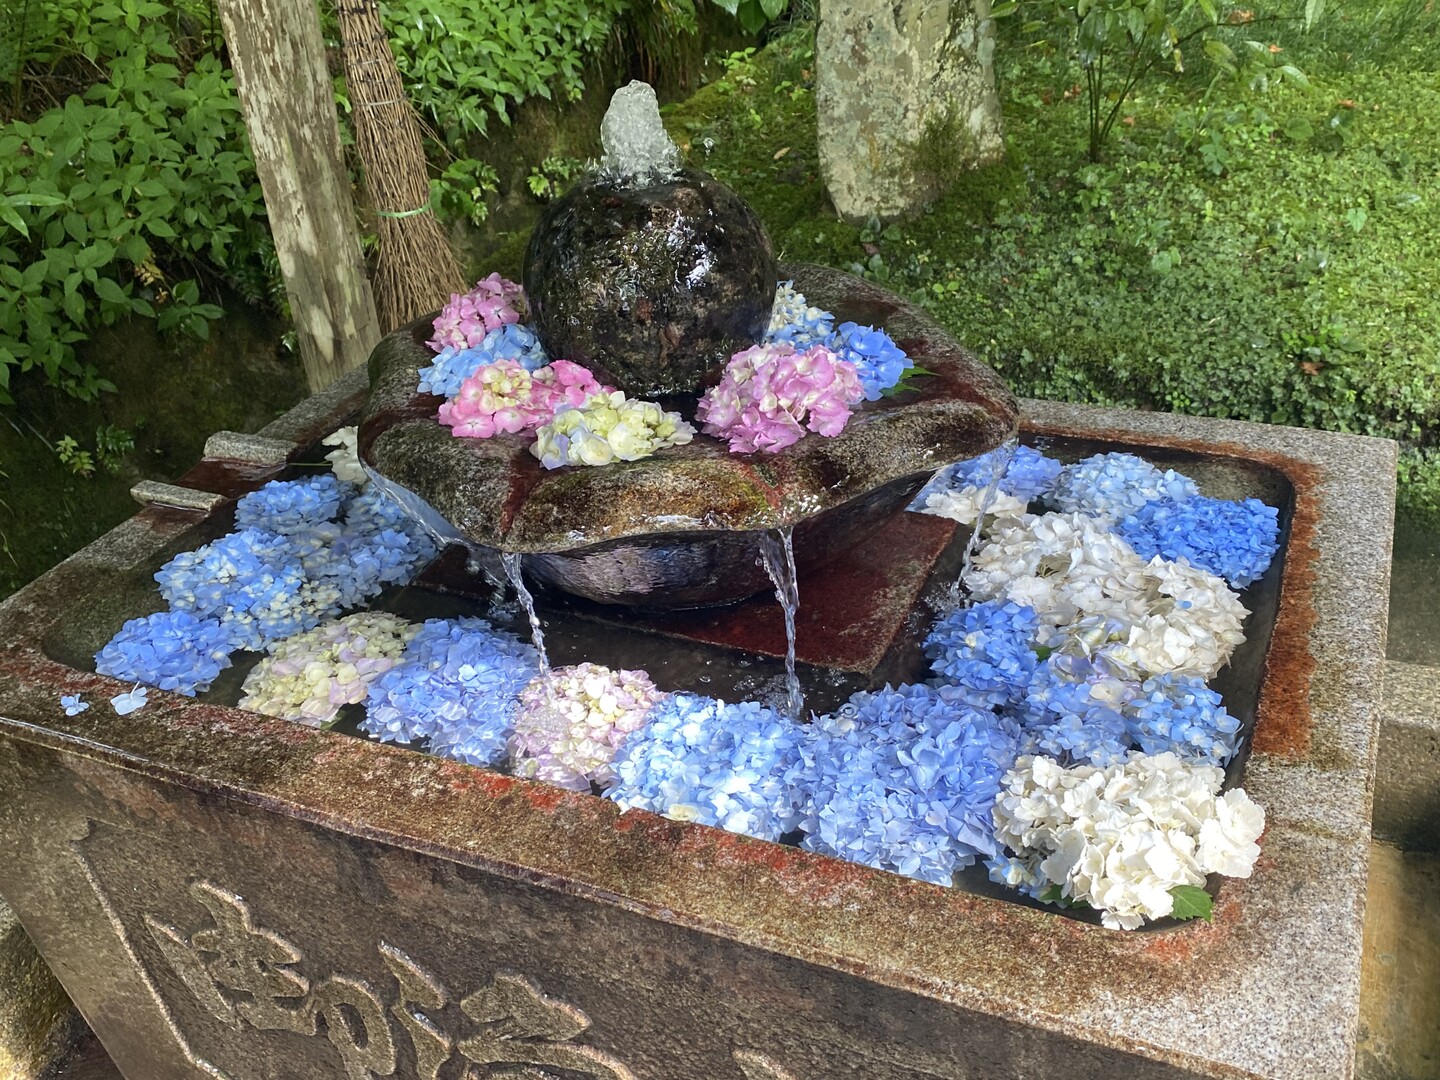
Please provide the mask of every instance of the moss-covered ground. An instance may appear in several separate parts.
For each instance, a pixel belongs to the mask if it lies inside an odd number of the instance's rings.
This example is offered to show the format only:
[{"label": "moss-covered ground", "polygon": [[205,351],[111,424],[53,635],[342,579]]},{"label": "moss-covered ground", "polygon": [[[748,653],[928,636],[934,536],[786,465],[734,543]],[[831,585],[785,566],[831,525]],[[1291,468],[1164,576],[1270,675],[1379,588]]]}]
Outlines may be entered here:
[{"label": "moss-covered ground", "polygon": [[782,257],[850,267],[916,298],[1026,395],[1327,428],[1397,438],[1403,445],[1401,506],[1411,517],[1440,518],[1440,134],[1440,15],[1428,0],[1362,0],[1344,6],[1308,35],[1297,20],[1238,28],[1237,34],[1261,34],[1309,77],[1306,85],[1272,76],[1263,87],[1198,71],[1154,78],[1127,103],[1103,164],[1088,163],[1079,73],[1067,55],[1028,43],[1018,26],[1003,26],[995,60],[1006,125],[1007,158],[999,165],[954,177],[948,193],[913,220],[848,224],[835,220],[820,175],[813,95],[813,35],[801,27],[750,57],[733,57],[727,77],[666,111],[667,123],[694,162],[734,186],[757,207]]}]

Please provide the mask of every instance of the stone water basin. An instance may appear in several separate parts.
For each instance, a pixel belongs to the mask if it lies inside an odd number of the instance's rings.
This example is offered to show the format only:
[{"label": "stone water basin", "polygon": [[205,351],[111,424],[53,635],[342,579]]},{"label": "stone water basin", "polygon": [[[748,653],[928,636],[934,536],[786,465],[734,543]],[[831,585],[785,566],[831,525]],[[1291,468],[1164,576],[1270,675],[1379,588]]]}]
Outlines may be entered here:
[{"label": "stone water basin", "polygon": [[[209,459],[164,498],[208,510],[154,505],[0,606],[0,889],[122,1069],[133,1080],[202,1076],[240,1078],[547,1076],[658,1080],[865,1077],[1349,1077],[1352,1070],[1379,666],[1382,654],[1394,458],[1390,444],[1350,436],[1025,402],[1025,434],[1069,455],[1126,448],[1192,473],[1208,495],[1256,495],[1283,506],[1285,550],[1267,579],[1247,593],[1249,640],[1224,677],[1228,706],[1254,727],[1244,784],[1270,818],[1254,876],[1222,886],[1213,923],[1128,935],[964,888],[944,889],[787,847],[663,819],[555,788],[230,708],[223,683],[196,701],[154,691],[148,708],[120,719],[102,703],[125,687],[89,671],[89,656],[123,620],[159,606],[148,576],[170,555],[227,530],[230,499],[278,474],[359,405],[355,381],[276,423],[250,461]],[[800,659],[816,709],[866,683],[914,676],[914,612],[952,572],[956,551],[946,523],[909,514],[869,538],[908,549],[905,572],[880,583],[887,603],[860,603],[866,555],[830,565],[836,589],[801,577]],[[547,629],[558,658],[645,665],[663,687],[748,691],[777,672],[778,619],[761,600],[707,615],[628,616],[580,600],[550,598]],[[484,601],[443,565],[389,605],[467,610]],[[66,718],[57,698],[78,691],[99,705]]]}]

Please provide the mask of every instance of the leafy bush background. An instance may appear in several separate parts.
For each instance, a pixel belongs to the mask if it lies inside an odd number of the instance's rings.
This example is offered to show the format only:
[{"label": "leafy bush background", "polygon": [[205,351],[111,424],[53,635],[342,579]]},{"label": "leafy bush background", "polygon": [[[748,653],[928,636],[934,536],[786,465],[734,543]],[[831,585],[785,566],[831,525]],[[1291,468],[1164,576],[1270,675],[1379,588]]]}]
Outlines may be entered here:
[{"label": "leafy bush background", "polygon": [[1203,73],[1167,75],[1140,86],[1103,164],[1087,162],[1086,119],[1070,56],[1032,45],[1018,25],[1004,25],[995,55],[1007,129],[1008,160],[959,179],[951,193],[914,221],[855,228],[833,219],[820,181],[812,96],[813,48],[807,33],[789,35],[666,115],[692,156],[755,202],[783,256],[854,268],[918,299],[1025,395],[1318,427],[1399,439],[1403,447],[1401,503],[1406,512],[1440,521],[1440,197],[1440,48],[1433,5],[1394,0],[1345,6],[1311,35],[1300,32],[1300,19],[1267,28],[1267,40],[1308,74],[1308,82],[1211,80]]}]

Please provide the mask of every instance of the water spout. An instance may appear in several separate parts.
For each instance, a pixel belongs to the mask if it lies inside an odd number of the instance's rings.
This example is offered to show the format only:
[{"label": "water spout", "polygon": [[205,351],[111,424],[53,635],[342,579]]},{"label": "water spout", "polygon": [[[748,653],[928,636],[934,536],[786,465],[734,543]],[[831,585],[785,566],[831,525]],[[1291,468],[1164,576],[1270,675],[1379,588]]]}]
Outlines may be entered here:
[{"label": "water spout", "polygon": [[658,102],[654,90],[649,84],[636,80],[616,91],[601,124],[602,159],[601,171],[609,179],[627,188],[663,183],[673,179],[680,166],[680,152],[666,132],[660,117]]},{"label": "water spout", "polygon": [[965,548],[960,574],[951,585],[947,606],[952,610],[961,606],[961,591],[964,580],[972,566],[974,557],[979,548],[986,516],[998,492],[1000,482],[1008,470],[1019,444],[1018,437],[1012,437],[992,453],[993,459],[992,473],[977,505],[977,515],[973,530]]}]

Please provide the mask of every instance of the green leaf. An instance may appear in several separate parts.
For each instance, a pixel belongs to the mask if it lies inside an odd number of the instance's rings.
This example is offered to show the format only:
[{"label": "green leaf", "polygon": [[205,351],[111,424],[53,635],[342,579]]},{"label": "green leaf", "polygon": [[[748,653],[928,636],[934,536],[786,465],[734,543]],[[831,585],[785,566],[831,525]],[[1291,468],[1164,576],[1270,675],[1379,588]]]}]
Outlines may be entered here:
[{"label": "green leaf", "polygon": [[1306,30],[1310,29],[1320,18],[1324,12],[1325,0],[1306,0],[1305,13],[1304,19]]},{"label": "green leaf", "polygon": [[1006,0],[1008,1],[993,5],[990,14],[992,19],[999,19],[1004,18],[1012,14],[1018,9],[1019,5],[1015,0]]},{"label": "green leaf", "polygon": [[1293,141],[1302,142],[1311,138],[1314,134],[1313,126],[1304,117],[1293,117],[1284,125],[1284,134]]},{"label": "green leaf", "polygon": [[1066,897],[1063,893],[1062,886],[1058,884],[1052,884],[1039,894],[1038,899],[1042,902],[1056,905],[1066,909],[1090,907],[1085,901]]},{"label": "green leaf", "polygon": [[1187,885],[1180,885],[1169,890],[1173,902],[1172,917],[1183,920],[1197,918],[1208,920],[1212,918],[1213,899],[1203,888]]},{"label": "green leaf", "polygon": [[109,278],[99,278],[95,283],[96,294],[103,300],[128,305],[129,299],[118,283]]},{"label": "green leaf", "polygon": [[29,232],[26,223],[12,207],[6,203],[0,201],[0,221],[4,222],[20,233],[23,238],[29,239]]}]

